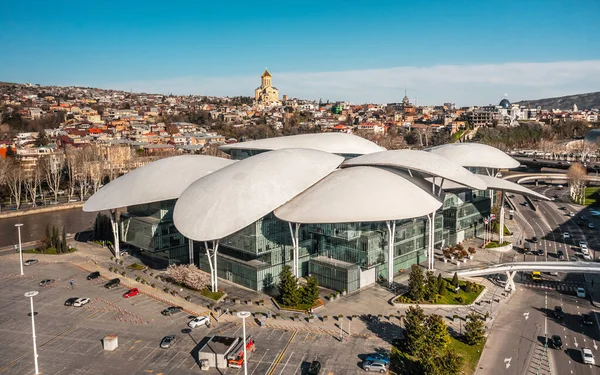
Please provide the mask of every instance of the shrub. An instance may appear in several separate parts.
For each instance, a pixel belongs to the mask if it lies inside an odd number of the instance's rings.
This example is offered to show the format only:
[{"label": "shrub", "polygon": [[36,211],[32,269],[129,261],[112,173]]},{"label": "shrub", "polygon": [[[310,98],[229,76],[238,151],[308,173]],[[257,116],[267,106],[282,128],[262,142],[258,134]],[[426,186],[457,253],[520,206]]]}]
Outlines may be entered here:
[{"label": "shrub", "polygon": [[140,276],[137,276],[135,280],[138,282],[142,279],[141,278]]},{"label": "shrub", "polygon": [[126,271],[122,271],[121,274],[123,276],[125,276],[126,275]]},{"label": "shrub", "polygon": [[469,253],[474,254],[476,253],[476,249],[473,247],[469,247],[468,249]]},{"label": "shrub", "polygon": [[123,260],[120,260],[119,263],[121,265],[123,265]]},{"label": "shrub", "polygon": [[463,296],[460,296],[456,297],[456,299],[459,303],[464,304],[465,302],[465,298]]},{"label": "shrub", "polygon": [[153,282],[150,286],[153,288],[157,287],[156,286],[155,282],[154,284]]},{"label": "shrub", "polygon": [[166,287],[162,290],[167,293],[168,293],[170,289],[167,287]]},{"label": "shrub", "polygon": [[465,288],[465,292],[469,293],[473,292],[473,286],[471,282],[467,280]]},{"label": "shrub", "polygon": [[110,259],[111,261],[115,259],[114,258],[113,256],[110,256]]}]

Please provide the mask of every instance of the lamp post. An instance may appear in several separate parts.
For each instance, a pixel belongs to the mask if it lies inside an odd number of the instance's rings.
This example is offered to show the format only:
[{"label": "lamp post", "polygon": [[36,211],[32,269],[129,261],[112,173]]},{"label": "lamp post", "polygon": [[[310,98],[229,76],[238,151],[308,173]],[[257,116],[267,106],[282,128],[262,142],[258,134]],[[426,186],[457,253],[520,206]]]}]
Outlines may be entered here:
[{"label": "lamp post", "polygon": [[35,315],[33,307],[33,297],[37,295],[40,292],[36,291],[32,291],[25,293],[25,297],[30,298],[31,311],[32,327],[33,347],[34,353],[35,375],[39,374],[37,355],[36,339],[35,330],[34,315]]},{"label": "lamp post", "polygon": [[20,256],[20,274],[23,275],[24,275],[23,270],[23,262],[22,249],[21,236],[21,232],[20,230],[23,225],[22,223],[17,223],[19,224],[15,224],[15,228],[16,226],[18,230],[18,244]]},{"label": "lamp post", "polygon": [[237,313],[237,317],[242,319],[243,321],[243,352],[244,356],[243,360],[244,370],[244,375],[247,375],[247,360],[246,339],[246,334],[245,319],[252,315],[251,314],[251,313],[247,311],[242,311]]}]

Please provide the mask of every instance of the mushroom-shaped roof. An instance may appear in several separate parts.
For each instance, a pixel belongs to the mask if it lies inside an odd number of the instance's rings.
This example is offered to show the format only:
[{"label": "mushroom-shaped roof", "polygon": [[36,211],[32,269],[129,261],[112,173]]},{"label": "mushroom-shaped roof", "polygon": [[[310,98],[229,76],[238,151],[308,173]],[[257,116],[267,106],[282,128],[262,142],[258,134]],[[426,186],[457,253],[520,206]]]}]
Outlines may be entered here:
[{"label": "mushroom-shaped roof", "polygon": [[[549,200],[549,198],[543,195],[525,187],[516,183],[507,180],[485,175],[478,175],[486,184],[489,189],[524,195],[531,197],[540,199]],[[460,190],[465,189],[465,186],[456,183],[451,181],[444,181],[442,188],[444,190]]]},{"label": "mushroom-shaped roof", "polygon": [[297,223],[334,223],[397,220],[422,216],[433,212],[442,206],[442,202],[395,171],[390,169],[365,166],[359,166],[337,170],[289,202],[275,210],[274,214],[279,218],[286,221]]},{"label": "mushroom-shaped roof", "polygon": [[178,198],[185,189],[196,180],[237,161],[217,157],[201,155],[181,155],[158,160],[136,169],[112,181],[92,195],[84,205],[83,210],[87,212],[93,212]]},{"label": "mushroom-shaped roof", "polygon": [[362,166],[383,166],[409,170],[415,172],[415,171],[427,176],[441,177],[445,179],[459,183],[472,188],[481,190],[486,189],[485,183],[476,175],[454,162],[434,153],[417,150],[390,150],[359,156],[345,161],[341,167]]},{"label": "mushroom-shaped roof", "polygon": [[199,241],[217,240],[236,232],[255,222],[304,191],[336,169],[344,161],[343,157],[317,150],[303,149],[284,149],[256,155],[238,162],[196,181],[182,193],[176,204],[173,217],[177,229],[186,237]]},{"label": "mushroom-shaped roof", "polygon": [[519,167],[520,163],[505,153],[498,149],[484,144],[474,143],[451,143],[427,149],[425,150],[444,157],[464,167],[473,167],[494,168],[498,169],[503,168],[515,168]]},{"label": "mushroom-shaped roof", "polygon": [[286,148],[309,148],[336,154],[345,154],[360,155],[383,151],[386,149],[381,147],[370,141],[358,136],[344,133],[318,133],[316,134],[308,134],[269,138],[231,144],[221,146],[220,149],[227,153],[234,149],[263,150],[274,150]]}]

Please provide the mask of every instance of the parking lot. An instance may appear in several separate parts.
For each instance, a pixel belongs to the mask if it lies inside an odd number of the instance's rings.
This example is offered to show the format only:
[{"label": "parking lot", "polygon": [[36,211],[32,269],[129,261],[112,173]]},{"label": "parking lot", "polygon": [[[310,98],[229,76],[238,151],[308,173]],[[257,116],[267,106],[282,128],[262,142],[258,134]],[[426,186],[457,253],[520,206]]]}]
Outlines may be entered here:
[{"label": "parking lot", "polygon": [[[200,341],[208,334],[234,335],[241,336],[241,322],[219,323],[210,328],[197,328],[183,334],[191,317],[185,311],[166,318],[159,313],[168,305],[144,295],[138,295],[127,299],[122,297],[127,288],[123,286],[108,290],[103,287],[105,279],[85,280],[88,273],[63,262],[55,263],[40,259],[39,263],[25,268],[25,276],[20,276],[17,257],[7,256],[0,263],[0,291],[3,297],[0,303],[0,344],[4,350],[0,360],[0,375],[16,375],[33,374],[34,370],[29,299],[23,295],[28,291],[38,289],[39,293],[34,299],[35,319],[40,372],[47,374],[191,374],[200,372],[193,355]],[[256,350],[249,359],[248,374],[302,374],[313,359],[320,360],[323,374],[362,374],[359,356],[382,346],[382,341],[376,338],[354,338],[343,342],[326,332],[298,331],[250,326],[246,332],[255,337]],[[119,348],[113,352],[104,351],[101,340],[108,334],[118,334]],[[92,301],[83,307],[66,307],[63,302],[72,297],[88,297]],[[170,334],[176,335],[179,341],[170,349],[160,349],[161,338]],[[244,369],[228,369],[219,371],[213,368],[208,374],[242,374]],[[39,281],[48,278],[56,279],[56,284],[40,288]],[[71,278],[75,280],[73,289],[70,284]]]}]

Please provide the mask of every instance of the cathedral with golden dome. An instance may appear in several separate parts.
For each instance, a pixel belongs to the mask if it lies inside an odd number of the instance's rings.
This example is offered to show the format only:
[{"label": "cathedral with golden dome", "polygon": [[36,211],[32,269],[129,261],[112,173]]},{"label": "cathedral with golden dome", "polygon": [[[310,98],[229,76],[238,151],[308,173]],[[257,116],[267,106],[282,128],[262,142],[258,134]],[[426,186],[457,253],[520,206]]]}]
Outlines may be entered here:
[{"label": "cathedral with golden dome", "polygon": [[261,76],[261,86],[255,90],[255,99],[257,103],[262,104],[268,105],[280,103],[278,89],[272,86],[272,76],[266,68],[264,72]]}]

